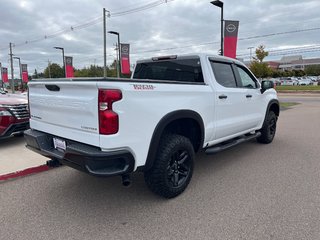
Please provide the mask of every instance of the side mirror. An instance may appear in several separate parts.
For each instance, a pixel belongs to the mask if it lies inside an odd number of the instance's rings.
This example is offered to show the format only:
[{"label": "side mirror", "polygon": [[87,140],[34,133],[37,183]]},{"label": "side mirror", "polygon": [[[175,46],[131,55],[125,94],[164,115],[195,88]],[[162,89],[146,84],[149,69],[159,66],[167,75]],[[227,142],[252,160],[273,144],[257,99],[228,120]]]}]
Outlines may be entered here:
[{"label": "side mirror", "polygon": [[267,81],[262,81],[261,84],[261,93],[263,93],[267,90],[273,88],[274,88],[274,83],[271,81],[265,80]]}]

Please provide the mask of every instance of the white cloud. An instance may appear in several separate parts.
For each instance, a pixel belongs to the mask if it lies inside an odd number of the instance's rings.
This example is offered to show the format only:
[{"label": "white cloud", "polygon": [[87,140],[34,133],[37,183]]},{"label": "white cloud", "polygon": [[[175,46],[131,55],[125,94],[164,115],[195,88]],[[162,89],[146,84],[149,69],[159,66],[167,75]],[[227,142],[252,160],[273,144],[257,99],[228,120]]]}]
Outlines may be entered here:
[{"label": "white cloud", "polygon": [[[22,61],[29,64],[29,69],[44,68],[47,64],[48,59],[53,62],[61,63],[61,54],[52,47],[61,46],[65,48],[66,55],[73,55],[76,68],[95,63],[102,65],[103,60],[102,7],[108,8],[113,13],[127,10],[152,2],[152,0],[129,0],[125,1],[109,0],[99,0],[89,1],[71,0],[66,3],[64,0],[47,1],[37,0],[3,0],[0,10],[0,62],[7,64],[9,41],[18,44],[13,50],[16,55],[20,56]],[[107,19],[107,30],[112,30],[120,32],[122,42],[131,43],[132,63],[138,58],[143,58],[161,54],[175,54],[195,52],[209,52],[216,53],[219,48],[220,34],[220,9],[210,4],[210,0],[175,0],[150,9],[132,14]],[[247,1],[248,0],[228,1],[224,0],[224,19],[240,20],[239,38],[244,38],[278,32],[282,32],[317,27],[320,20],[318,12],[320,2],[316,0],[307,0],[303,2],[296,0],[269,1],[265,0]],[[248,47],[264,44],[267,49],[282,49],[317,44],[320,30],[300,33],[243,40],[238,42],[238,52],[249,55]],[[116,37],[108,34],[107,38],[108,54],[115,55],[113,44],[117,41]],[[69,30],[71,28],[90,21],[94,20],[88,28]],[[57,37],[45,39],[45,35],[49,36],[57,32]],[[113,60],[113,56],[108,56],[109,62]],[[25,44],[28,39],[29,43]],[[201,45],[205,43],[211,44]]]}]

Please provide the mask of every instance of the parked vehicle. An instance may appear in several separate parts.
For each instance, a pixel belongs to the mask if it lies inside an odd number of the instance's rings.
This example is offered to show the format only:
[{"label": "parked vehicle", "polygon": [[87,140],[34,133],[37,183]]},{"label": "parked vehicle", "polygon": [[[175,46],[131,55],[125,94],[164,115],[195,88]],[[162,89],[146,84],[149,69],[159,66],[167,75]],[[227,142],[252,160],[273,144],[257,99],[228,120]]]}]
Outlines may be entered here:
[{"label": "parked vehicle", "polygon": [[267,80],[274,82],[272,83],[274,83],[274,86],[280,86],[281,85],[281,81],[279,79],[275,78],[271,78]]},{"label": "parked vehicle", "polygon": [[251,139],[255,139],[262,143],[271,143],[275,135],[277,121],[279,114],[279,105],[276,92],[273,88],[273,82],[267,81],[259,82],[244,64],[236,60],[224,57],[201,54],[194,55],[158,57],[137,62],[132,79],[101,78],[62,80],[34,80],[29,82],[29,100],[31,115],[31,129],[24,132],[28,148],[53,159],[48,164],[61,163],[95,176],[108,176],[121,175],[124,186],[130,184],[130,174],[135,171],[143,171],[146,183],[153,192],[167,198],[175,197],[184,191],[192,178],[195,153],[203,149],[208,155],[224,150]]},{"label": "parked vehicle", "polygon": [[5,94],[9,92],[4,88],[0,88],[0,94]]},{"label": "parked vehicle", "polygon": [[285,77],[287,78],[283,78],[280,80],[281,84],[281,85],[290,86],[294,86],[299,84],[299,81],[297,79],[290,77]]},{"label": "parked vehicle", "polygon": [[13,135],[21,135],[25,130],[29,128],[29,120],[28,103],[26,95],[24,97],[14,94],[0,94],[0,138],[4,138]]},{"label": "parked vehicle", "polygon": [[299,84],[300,86],[305,85],[312,85],[313,84],[312,80],[306,77],[302,77],[302,78],[303,79],[299,80]]}]

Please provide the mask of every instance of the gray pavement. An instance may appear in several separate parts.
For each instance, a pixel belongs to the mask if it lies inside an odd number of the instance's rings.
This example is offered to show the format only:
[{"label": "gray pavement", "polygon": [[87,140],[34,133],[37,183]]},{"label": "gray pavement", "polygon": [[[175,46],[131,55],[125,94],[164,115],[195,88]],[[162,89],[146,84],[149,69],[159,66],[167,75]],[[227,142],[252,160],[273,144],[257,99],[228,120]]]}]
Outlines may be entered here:
[{"label": "gray pavement", "polygon": [[12,173],[30,168],[39,166],[45,164],[48,159],[27,149],[25,146],[25,141],[23,137],[15,137],[13,136],[9,138],[0,139],[0,176],[6,174]]},{"label": "gray pavement", "polygon": [[200,154],[197,159],[193,178],[185,193],[173,200],[164,200],[149,192],[143,181],[142,173],[133,175],[134,184],[129,188],[121,187],[120,178],[95,178],[66,167],[57,168],[50,171],[6,182],[0,183],[0,239],[177,239],[320,239],[320,163],[319,159],[320,127],[320,101],[305,101],[289,110],[281,113],[276,138],[272,144],[262,145],[252,141],[212,156]]}]

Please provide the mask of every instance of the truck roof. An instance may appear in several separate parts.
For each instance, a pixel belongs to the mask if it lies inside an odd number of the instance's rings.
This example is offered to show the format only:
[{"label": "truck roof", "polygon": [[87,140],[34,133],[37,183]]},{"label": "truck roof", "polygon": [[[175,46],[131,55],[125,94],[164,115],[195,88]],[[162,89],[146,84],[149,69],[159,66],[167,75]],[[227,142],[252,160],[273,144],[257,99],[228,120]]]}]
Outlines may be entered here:
[{"label": "truck roof", "polygon": [[137,60],[137,63],[155,61],[160,60],[179,59],[192,58],[196,57],[203,58],[211,58],[215,60],[222,61],[232,62],[236,63],[240,65],[244,65],[244,63],[236,59],[231,58],[223,56],[211,54],[203,53],[191,53],[187,54],[183,54],[175,55],[176,54],[168,55],[156,56],[154,57]]}]

